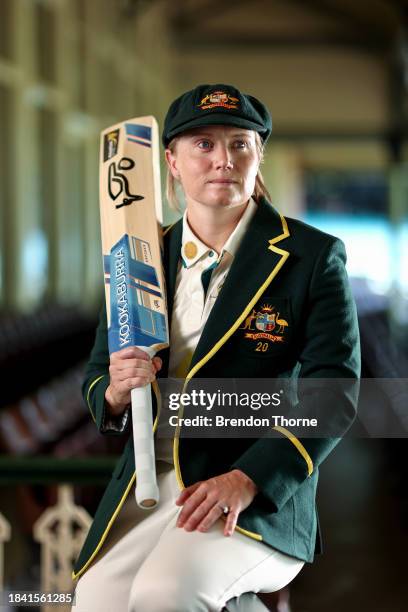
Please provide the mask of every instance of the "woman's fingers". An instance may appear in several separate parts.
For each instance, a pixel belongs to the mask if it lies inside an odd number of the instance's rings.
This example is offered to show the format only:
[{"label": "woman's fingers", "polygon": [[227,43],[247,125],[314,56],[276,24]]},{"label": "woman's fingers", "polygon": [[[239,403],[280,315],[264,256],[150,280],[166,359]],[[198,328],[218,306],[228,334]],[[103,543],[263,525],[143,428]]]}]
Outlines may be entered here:
[{"label": "woman's fingers", "polygon": [[208,511],[197,524],[196,527],[198,531],[203,532],[207,531],[219,518],[223,516],[223,509],[220,503],[216,501]]},{"label": "woman's fingers", "polygon": [[111,365],[110,372],[111,377],[119,382],[125,381],[130,378],[154,378],[155,374],[154,369],[150,366],[145,367],[137,365],[127,368],[118,368]]},{"label": "woman's fingers", "polygon": [[111,378],[118,381],[124,381],[129,378],[142,377],[154,379],[156,372],[156,368],[150,360],[136,359],[125,359],[117,361],[113,361],[109,367],[109,370]]},{"label": "woman's fingers", "polygon": [[215,521],[219,519],[222,513],[222,510],[218,504],[218,502],[210,501],[207,497],[195,510],[184,523],[184,527],[186,531],[192,531],[196,529],[200,531],[205,531],[210,528]]},{"label": "woman's fingers", "polygon": [[110,361],[116,363],[128,359],[141,359],[146,361],[150,361],[150,358],[148,354],[139,348],[134,346],[132,346],[110,353]]},{"label": "woman's fingers", "polygon": [[221,494],[224,499],[232,497],[224,490],[222,494],[222,478],[215,478],[200,482],[190,486],[181,493],[176,501],[177,506],[183,504],[183,508],[179,515],[177,522],[177,527],[183,527],[187,531],[192,531],[198,528],[201,531],[205,531],[210,528],[215,521],[219,519],[223,512],[222,506],[220,502]]},{"label": "woman's fingers", "polygon": [[142,387],[154,381],[156,374],[162,367],[162,361],[159,357],[155,357],[151,360],[148,354],[137,347],[133,346],[111,353],[109,370],[110,378],[109,392],[106,398],[111,406],[116,412],[123,411],[124,407],[131,402],[130,390],[136,388]]},{"label": "woman's fingers", "polygon": [[[223,505],[217,500],[212,500],[206,496],[199,504],[193,504],[189,507],[185,507],[179,517],[177,523],[177,527],[183,527],[187,531],[192,531],[197,530],[201,532],[207,532],[220,517],[224,516],[223,509]],[[239,515],[239,511],[229,506],[229,511],[224,529],[224,535],[229,536],[233,534]]]},{"label": "woman's fingers", "polygon": [[126,379],[122,384],[123,386],[122,388],[127,391],[131,391],[131,390],[136,388],[145,386],[151,383],[152,379],[148,377],[145,377],[141,376],[139,377],[135,377]]},{"label": "woman's fingers", "polygon": [[223,507],[228,506],[228,512],[224,529],[224,536],[230,536],[234,532],[240,512],[250,505],[258,490],[254,482],[245,474],[239,470],[233,470],[190,486],[181,493],[176,501],[177,505],[184,505],[177,522],[177,527],[183,527],[188,531],[196,530],[207,531],[223,514]]},{"label": "woman's fingers", "polygon": [[155,356],[154,358],[153,356],[152,362],[155,369],[155,373],[161,369],[162,367],[162,361],[160,357]]},{"label": "woman's fingers", "polygon": [[233,533],[235,529],[238,520],[239,512],[236,508],[230,508],[227,516],[226,523],[224,529],[224,535],[227,536],[231,536]]},{"label": "woman's fingers", "polygon": [[177,526],[182,527],[195,511],[198,506],[205,500],[206,496],[205,489],[200,485],[203,483],[196,483],[187,489],[191,491],[187,494],[185,489],[176,501],[176,505],[183,504],[183,507],[179,515],[177,522]]},{"label": "woman's fingers", "polygon": [[176,500],[176,505],[183,505],[186,501],[198,488],[202,483],[204,481],[199,481],[190,486],[183,489]]}]

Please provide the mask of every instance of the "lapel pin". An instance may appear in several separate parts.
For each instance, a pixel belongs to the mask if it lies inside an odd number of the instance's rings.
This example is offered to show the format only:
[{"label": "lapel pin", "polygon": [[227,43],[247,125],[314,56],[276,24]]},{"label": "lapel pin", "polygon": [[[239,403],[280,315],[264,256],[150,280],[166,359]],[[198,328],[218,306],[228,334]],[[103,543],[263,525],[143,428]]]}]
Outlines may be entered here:
[{"label": "lapel pin", "polygon": [[184,252],[187,258],[189,259],[193,259],[196,255],[198,250],[196,245],[194,242],[188,241],[184,246]]}]

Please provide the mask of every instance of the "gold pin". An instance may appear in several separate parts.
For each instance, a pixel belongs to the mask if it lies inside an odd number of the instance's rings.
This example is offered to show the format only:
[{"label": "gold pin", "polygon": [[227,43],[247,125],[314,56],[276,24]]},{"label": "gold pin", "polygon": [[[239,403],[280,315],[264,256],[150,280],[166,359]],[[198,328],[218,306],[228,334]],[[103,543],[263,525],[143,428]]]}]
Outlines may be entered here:
[{"label": "gold pin", "polygon": [[196,255],[198,250],[196,245],[194,242],[188,241],[184,246],[184,252],[187,258],[189,259],[193,259]]}]

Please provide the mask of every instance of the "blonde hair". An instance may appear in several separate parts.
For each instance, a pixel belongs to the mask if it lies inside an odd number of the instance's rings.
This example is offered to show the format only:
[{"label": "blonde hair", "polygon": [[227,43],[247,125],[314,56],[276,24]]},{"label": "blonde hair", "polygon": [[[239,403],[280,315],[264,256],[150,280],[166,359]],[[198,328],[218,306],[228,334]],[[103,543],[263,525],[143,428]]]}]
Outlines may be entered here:
[{"label": "blonde hair", "polygon": [[[173,176],[169,168],[167,168],[166,187],[166,195],[168,203],[171,209],[178,212],[181,212],[181,207],[177,193],[177,187],[181,184]],[[271,196],[266,186],[260,169],[258,169],[254,189],[252,196],[256,202],[262,197],[266,198],[269,201],[271,201]],[[255,132],[256,148],[260,159],[260,163],[263,163],[264,159],[264,146],[258,132]],[[169,143],[167,148],[174,154],[180,136],[175,136]]]}]

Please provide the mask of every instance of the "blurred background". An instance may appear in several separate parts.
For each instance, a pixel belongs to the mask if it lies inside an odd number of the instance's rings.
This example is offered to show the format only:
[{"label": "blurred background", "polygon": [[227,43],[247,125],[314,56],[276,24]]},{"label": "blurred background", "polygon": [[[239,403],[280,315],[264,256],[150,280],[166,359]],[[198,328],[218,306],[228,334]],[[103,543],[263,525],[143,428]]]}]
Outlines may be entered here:
[{"label": "blurred background", "polygon": [[[93,513],[124,441],[98,434],[79,393],[83,369],[93,342],[99,308],[104,299],[98,199],[98,150],[100,130],[120,120],[153,113],[161,126],[170,101],[199,83],[229,83],[261,99],[271,110],[274,125],[262,170],[275,207],[285,215],[300,218],[343,239],[348,253],[348,271],[358,308],[364,377],[378,379],[377,392],[386,411],[408,429],[406,385],[382,386],[381,379],[408,379],[408,3],[404,0],[172,0],[0,0],[0,364],[3,383],[0,404],[0,512],[10,527],[0,525],[0,540],[7,540],[3,559],[0,551],[0,575],[6,588],[35,589],[41,583],[40,544],[33,539],[33,528],[45,509],[56,503],[59,482],[72,483],[76,502]],[[344,441],[323,465],[319,499],[326,554],[304,570],[291,586],[292,612],[361,611],[406,611],[405,553],[408,542],[408,446],[405,438],[381,439],[354,438]],[[165,206],[165,222],[178,218]]]}]

